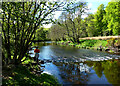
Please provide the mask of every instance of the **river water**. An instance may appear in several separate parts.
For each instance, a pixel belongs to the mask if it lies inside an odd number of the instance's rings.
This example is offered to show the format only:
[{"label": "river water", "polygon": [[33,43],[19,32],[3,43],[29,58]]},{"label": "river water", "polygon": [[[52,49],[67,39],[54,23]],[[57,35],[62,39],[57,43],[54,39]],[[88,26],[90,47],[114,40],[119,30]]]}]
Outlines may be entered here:
[{"label": "river water", "polygon": [[[44,46],[39,43],[35,44],[38,46],[39,46],[40,51],[39,58],[41,60],[47,61],[46,62],[45,64],[41,64],[45,66],[43,73],[47,73],[52,75],[55,77],[56,77],[60,84],[67,85],[71,85],[88,84],[100,84],[104,85],[108,84],[109,85],[120,84],[120,61],[118,60],[120,57],[120,55],[114,55],[104,52],[93,50],[86,49],[82,49],[71,47],[70,46],[64,47],[56,45],[44,45]],[[109,59],[113,59],[112,58],[116,59],[114,61],[110,61]],[[34,47],[33,50],[29,51],[32,53],[34,53]],[[34,55],[35,54],[31,54],[32,58]]]}]

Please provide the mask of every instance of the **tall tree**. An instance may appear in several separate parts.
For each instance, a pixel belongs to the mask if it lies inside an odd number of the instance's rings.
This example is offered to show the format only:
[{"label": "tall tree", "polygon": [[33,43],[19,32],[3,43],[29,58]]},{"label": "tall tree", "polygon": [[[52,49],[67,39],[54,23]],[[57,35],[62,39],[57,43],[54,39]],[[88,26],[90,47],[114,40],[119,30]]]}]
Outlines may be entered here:
[{"label": "tall tree", "polygon": [[97,33],[95,34],[102,36],[103,36],[103,28],[104,30],[103,26],[104,28],[103,24],[104,26],[103,21],[103,17],[105,14],[104,5],[102,3],[98,8],[96,13],[95,14],[95,26],[97,30]]},{"label": "tall tree", "polygon": [[109,35],[116,35],[120,34],[120,14],[119,16],[120,12],[120,1],[118,0],[111,0],[111,2],[109,2],[105,10],[106,14],[105,16],[105,20],[107,23],[107,29],[108,27],[107,31],[109,32]]},{"label": "tall tree", "polygon": [[66,28],[66,35],[68,36],[68,40],[70,40],[70,41],[79,43],[79,38],[83,36],[82,35],[85,29],[85,27],[82,27],[82,23],[83,25],[82,21],[82,17],[81,16],[85,13],[86,7],[86,3],[84,2],[79,2],[76,4],[77,3],[67,6],[67,9],[71,9],[72,7],[76,8],[72,10],[68,10],[67,12],[63,12],[60,18],[62,18],[61,22],[62,20],[62,24],[59,24],[64,27],[65,30]]}]

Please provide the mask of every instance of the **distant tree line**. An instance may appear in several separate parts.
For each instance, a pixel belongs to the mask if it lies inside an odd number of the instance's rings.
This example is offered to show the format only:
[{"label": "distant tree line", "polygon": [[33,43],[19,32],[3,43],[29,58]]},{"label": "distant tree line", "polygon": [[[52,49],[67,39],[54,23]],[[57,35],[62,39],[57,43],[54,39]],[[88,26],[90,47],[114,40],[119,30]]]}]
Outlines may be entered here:
[{"label": "distant tree line", "polygon": [[[88,17],[82,19],[82,15],[86,14],[87,6],[85,2],[82,2],[78,4],[75,4],[78,6],[75,10],[63,12],[59,18],[57,23],[53,25],[50,29],[49,33],[49,37],[53,40],[59,41],[60,40],[64,40],[62,41],[68,40],[70,41],[79,43],[79,38],[86,37],[103,36],[110,36],[119,35],[120,33],[120,1],[118,0],[111,0],[105,8],[103,4],[102,4],[97,8],[97,12],[96,12],[93,14],[88,14]],[[75,6],[74,3],[73,6]],[[70,6],[67,7],[70,8]]]}]

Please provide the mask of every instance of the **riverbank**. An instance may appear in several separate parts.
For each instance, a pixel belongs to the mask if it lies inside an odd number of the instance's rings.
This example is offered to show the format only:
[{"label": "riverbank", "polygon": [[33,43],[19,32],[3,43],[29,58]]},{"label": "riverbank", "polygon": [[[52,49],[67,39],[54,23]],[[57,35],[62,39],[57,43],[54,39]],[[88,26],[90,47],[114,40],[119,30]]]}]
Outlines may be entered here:
[{"label": "riverbank", "polygon": [[[44,43],[36,43],[40,50],[40,55],[39,59],[45,62],[44,63],[43,65],[45,66],[43,73],[46,73],[51,74],[58,79],[59,83],[66,86],[67,84],[71,85],[75,85],[90,84],[112,84],[111,82],[107,81],[110,80],[114,77],[116,77],[112,80],[116,83],[112,83],[114,84],[120,83],[118,81],[116,82],[114,81],[119,78],[119,66],[119,62],[113,61],[113,59],[118,60],[120,56],[118,55],[112,55],[108,53],[102,52],[97,51],[88,49],[83,49],[67,46],[63,47],[58,45],[41,45]],[[30,53],[33,53],[34,51],[34,46],[33,48]],[[107,76],[110,76],[110,78],[105,76],[107,73]],[[31,56],[33,56],[32,54]],[[112,61],[109,61],[110,60]]]},{"label": "riverbank", "polygon": [[45,73],[41,74],[41,69],[40,71],[39,66],[34,63],[34,65],[30,62],[33,62],[33,60],[26,60],[26,61],[19,65],[13,65],[11,64],[3,67],[2,70],[2,85],[7,85],[14,86],[19,85],[17,86],[28,85],[43,85],[48,86],[53,85],[51,86],[59,85],[59,84],[56,78],[51,75],[49,75]]},{"label": "riverbank", "polygon": [[115,39],[103,40],[97,40],[93,39],[89,40],[81,39],[79,45],[78,43],[74,43],[70,41],[61,41],[53,42],[56,44],[62,46],[72,46],[77,48],[92,49],[102,51],[104,51],[115,54],[120,54],[120,48],[119,41]]}]

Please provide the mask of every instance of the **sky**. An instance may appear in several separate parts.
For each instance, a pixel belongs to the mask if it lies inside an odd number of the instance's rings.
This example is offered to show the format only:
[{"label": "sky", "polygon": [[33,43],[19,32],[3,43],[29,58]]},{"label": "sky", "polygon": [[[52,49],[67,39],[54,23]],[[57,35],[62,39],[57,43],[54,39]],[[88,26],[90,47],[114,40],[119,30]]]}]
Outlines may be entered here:
[{"label": "sky", "polygon": [[107,6],[108,2],[112,1],[110,0],[84,0],[89,3],[87,3],[89,9],[90,7],[91,9],[91,13],[97,12],[96,11],[100,4],[104,4],[105,8]]},{"label": "sky", "polygon": [[[105,8],[107,6],[108,2],[112,1],[110,0],[83,0],[81,1],[86,1],[89,9],[91,9],[87,12],[91,13],[95,13],[97,10],[97,8],[101,5],[99,4],[104,4]],[[55,14],[54,18],[57,19],[58,19],[59,15],[60,17],[61,12],[57,11]],[[49,25],[44,25],[45,28],[50,28],[52,24],[47,24]],[[87,15],[83,15],[82,18],[88,17],[87,16]]]}]

